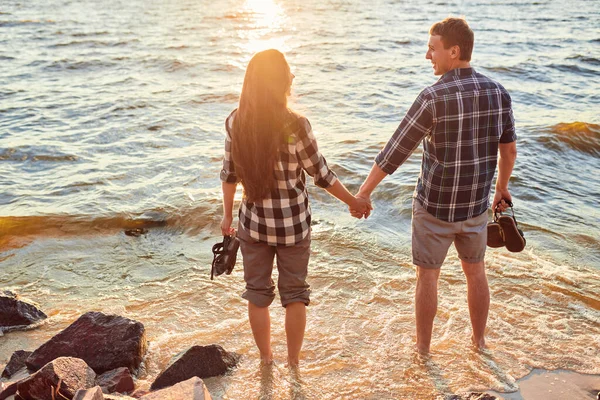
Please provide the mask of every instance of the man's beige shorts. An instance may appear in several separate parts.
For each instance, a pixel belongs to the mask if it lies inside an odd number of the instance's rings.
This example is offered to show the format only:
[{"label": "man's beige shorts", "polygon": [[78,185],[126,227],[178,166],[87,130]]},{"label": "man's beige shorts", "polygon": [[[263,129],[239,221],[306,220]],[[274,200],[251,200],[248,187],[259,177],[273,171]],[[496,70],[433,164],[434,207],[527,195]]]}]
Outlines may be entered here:
[{"label": "man's beige shorts", "polygon": [[246,290],[241,296],[251,303],[260,307],[266,307],[270,305],[275,297],[275,286],[271,276],[275,257],[277,257],[277,266],[279,273],[277,285],[282,306],[286,307],[289,303],[301,302],[307,305],[310,303],[310,287],[306,281],[310,252],[311,237],[310,232],[305,239],[293,246],[273,246],[256,240],[250,237],[243,227],[238,226],[238,236],[243,259],[244,271],[244,277],[246,284]]},{"label": "man's beige shorts", "polygon": [[450,245],[454,242],[459,258],[468,263],[476,263],[484,260],[487,241],[487,212],[465,221],[455,222],[448,222],[438,219],[426,211],[417,199],[413,199],[412,229],[412,246],[413,264],[425,268],[440,268],[446,257]]}]

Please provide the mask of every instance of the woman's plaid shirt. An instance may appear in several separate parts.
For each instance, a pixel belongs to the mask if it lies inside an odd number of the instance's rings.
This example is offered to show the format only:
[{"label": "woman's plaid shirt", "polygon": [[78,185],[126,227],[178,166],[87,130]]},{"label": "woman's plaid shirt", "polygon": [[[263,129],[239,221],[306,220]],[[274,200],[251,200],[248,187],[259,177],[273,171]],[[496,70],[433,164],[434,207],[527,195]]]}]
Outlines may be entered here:
[{"label": "woman's plaid shirt", "polygon": [[433,85],[423,90],[413,104],[388,143],[376,158],[375,162],[386,174],[392,174],[410,155],[424,138],[422,165],[414,196],[428,212],[441,220],[450,222],[463,221],[477,216],[485,212],[489,206],[489,196],[497,163],[498,143],[509,143],[516,140],[511,100],[507,91],[499,84],[469,68],[448,71]]},{"label": "woman's plaid shirt", "polygon": [[[333,185],[337,179],[336,174],[330,170],[325,159],[318,150],[317,142],[309,122],[306,118],[299,116],[292,120],[286,128],[290,133],[286,144],[280,148],[274,174],[277,184],[277,188],[271,191],[269,197],[253,203],[243,197],[239,210],[240,225],[253,239],[273,245],[293,245],[304,239],[310,231],[311,217],[311,210],[306,189],[306,181],[305,172],[312,176],[316,185],[323,188],[327,188]],[[229,183],[238,183],[239,179],[236,174],[231,152],[231,138],[233,122],[237,110],[234,110],[227,119],[225,124],[227,133],[225,143],[225,154],[223,162],[223,168],[220,175],[221,181]]]}]

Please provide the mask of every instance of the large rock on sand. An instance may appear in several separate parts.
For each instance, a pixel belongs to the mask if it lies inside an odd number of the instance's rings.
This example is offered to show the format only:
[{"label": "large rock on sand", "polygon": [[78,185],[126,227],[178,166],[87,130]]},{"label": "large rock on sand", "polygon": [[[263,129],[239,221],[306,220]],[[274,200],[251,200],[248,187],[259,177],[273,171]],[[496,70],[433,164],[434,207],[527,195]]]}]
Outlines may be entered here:
[{"label": "large rock on sand", "polygon": [[228,369],[235,367],[240,359],[239,355],[225,351],[221,346],[215,345],[207,346],[194,346],[185,351],[178,354],[173,358],[165,370],[161,372],[151,386],[151,390],[163,388],[194,377],[205,378],[221,375],[226,373]]},{"label": "large rock on sand", "polygon": [[102,388],[103,393],[127,393],[132,392],[135,388],[133,378],[129,369],[125,367],[123,367],[106,372],[97,377],[96,384]]},{"label": "large rock on sand", "polygon": [[76,392],[73,398],[73,400],[104,400],[104,397],[102,389],[98,386],[96,386],[90,389],[81,389]]},{"label": "large rock on sand", "polygon": [[0,333],[15,329],[25,328],[30,325],[37,323],[47,318],[46,314],[39,310],[35,304],[20,297],[14,293],[9,291],[0,291]]},{"label": "large rock on sand", "polygon": [[25,366],[25,362],[27,358],[31,355],[31,352],[22,350],[19,350],[14,352],[4,370],[1,376],[3,378],[10,378],[14,374]]},{"label": "large rock on sand", "polygon": [[211,400],[212,398],[206,387],[201,379],[196,376],[185,381],[178,383],[173,386],[150,393],[140,398],[140,400]]},{"label": "large rock on sand", "polygon": [[60,357],[43,366],[39,371],[27,378],[19,382],[17,386],[18,394],[25,399],[32,400],[49,400],[62,399],[61,395],[68,399],[72,399],[75,393],[80,389],[85,389],[93,387],[95,383],[96,374],[83,360],[69,357]]},{"label": "large rock on sand", "polygon": [[47,363],[59,357],[75,357],[84,360],[95,372],[99,374],[121,367],[127,367],[132,373],[138,368],[147,349],[144,324],[116,315],[108,315],[98,312],[88,312],[36,350],[29,356],[26,362],[27,367],[35,371]]}]

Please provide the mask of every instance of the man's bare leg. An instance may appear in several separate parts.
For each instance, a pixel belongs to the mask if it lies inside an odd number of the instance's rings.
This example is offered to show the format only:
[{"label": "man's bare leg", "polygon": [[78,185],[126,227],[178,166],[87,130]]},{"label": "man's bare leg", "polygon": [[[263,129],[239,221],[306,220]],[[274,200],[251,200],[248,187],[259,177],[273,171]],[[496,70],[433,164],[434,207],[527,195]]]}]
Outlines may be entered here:
[{"label": "man's bare leg", "polygon": [[417,333],[417,351],[422,354],[426,354],[429,352],[434,320],[437,310],[437,298],[438,280],[440,272],[440,268],[434,269],[430,269],[417,266],[417,281],[415,297],[415,306]]},{"label": "man's bare leg", "polygon": [[479,348],[485,348],[485,331],[489,310],[490,298],[489,287],[485,271],[485,265],[484,261],[477,263],[469,263],[461,261],[462,267],[466,277],[468,294],[468,304],[473,333],[471,338],[474,345]]}]

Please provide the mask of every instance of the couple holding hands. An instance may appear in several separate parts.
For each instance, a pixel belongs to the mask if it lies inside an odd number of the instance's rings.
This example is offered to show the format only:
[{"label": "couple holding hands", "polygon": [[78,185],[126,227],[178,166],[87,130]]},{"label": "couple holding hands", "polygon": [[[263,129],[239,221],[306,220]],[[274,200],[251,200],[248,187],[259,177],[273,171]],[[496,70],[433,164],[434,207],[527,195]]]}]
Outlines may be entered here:
[{"label": "couple holding hands", "polygon": [[306,173],[313,177],[315,184],[347,204],[353,217],[368,217],[372,209],[370,195],[382,180],[401,166],[419,144],[423,142],[422,166],[413,198],[412,232],[412,252],[417,278],[415,298],[416,330],[416,350],[424,355],[429,352],[434,319],[437,309],[437,284],[441,266],[452,242],[456,247],[467,282],[473,346],[484,347],[490,297],[484,262],[487,236],[487,212],[493,177],[498,166],[493,207],[503,212],[511,198],[507,185],[516,159],[516,137],[510,96],[502,86],[471,68],[470,62],[475,36],[463,18],[448,18],[431,26],[426,56],[439,80],[419,94],[391,138],[378,155],[369,174],[356,196],[352,195],[338,179],[320,152],[309,121],[287,107],[287,102],[294,76],[282,53],[274,49],[256,53],[248,63],[238,107],[226,119],[225,154],[221,173],[224,215],[221,226],[223,235],[232,235],[234,196],[238,182],[242,184],[244,193],[239,210],[239,223],[237,234],[242,252],[246,289],[242,296],[247,300],[250,326],[263,363],[270,364],[273,360],[271,346],[269,306],[275,297],[275,286],[271,276],[275,257],[279,275],[277,285],[285,315],[285,327],[289,366],[297,365],[304,336],[310,291],[306,278],[310,254],[311,230],[311,212],[306,187]]}]

